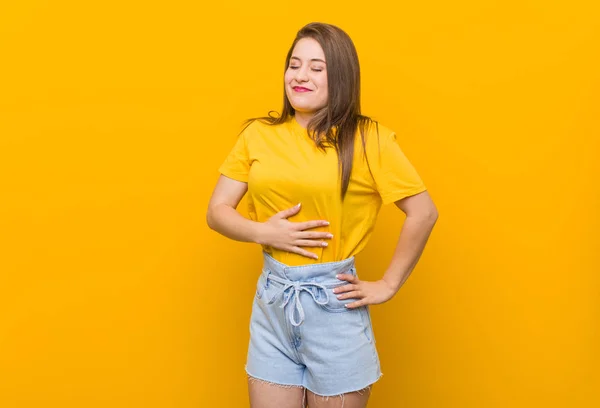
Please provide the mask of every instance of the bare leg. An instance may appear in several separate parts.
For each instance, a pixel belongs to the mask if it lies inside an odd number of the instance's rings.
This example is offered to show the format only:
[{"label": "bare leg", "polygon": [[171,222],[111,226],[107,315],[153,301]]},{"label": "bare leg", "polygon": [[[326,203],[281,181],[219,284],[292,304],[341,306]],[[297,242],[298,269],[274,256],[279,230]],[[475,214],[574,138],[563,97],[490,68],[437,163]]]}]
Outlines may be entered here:
[{"label": "bare leg", "polygon": [[281,385],[268,382],[248,376],[248,388],[251,408],[306,408],[306,396],[304,387],[298,386]]},{"label": "bare leg", "polygon": [[365,408],[370,397],[372,385],[365,389],[336,396],[321,396],[313,393],[307,390],[308,408]]}]

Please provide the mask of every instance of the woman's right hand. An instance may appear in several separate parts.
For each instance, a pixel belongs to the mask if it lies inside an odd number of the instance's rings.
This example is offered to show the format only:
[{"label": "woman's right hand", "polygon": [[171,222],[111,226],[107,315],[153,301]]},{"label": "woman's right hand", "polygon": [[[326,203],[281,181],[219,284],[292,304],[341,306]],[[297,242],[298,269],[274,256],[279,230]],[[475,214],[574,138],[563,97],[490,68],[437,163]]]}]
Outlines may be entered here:
[{"label": "woman's right hand", "polygon": [[286,219],[300,212],[300,204],[290,208],[279,212],[262,224],[259,238],[257,243],[278,249],[298,254],[309,258],[318,259],[317,255],[301,248],[302,247],[326,247],[327,243],[322,239],[329,239],[334,236],[327,232],[304,231],[313,228],[330,225],[328,221],[322,220],[318,220],[302,222],[291,222]]}]

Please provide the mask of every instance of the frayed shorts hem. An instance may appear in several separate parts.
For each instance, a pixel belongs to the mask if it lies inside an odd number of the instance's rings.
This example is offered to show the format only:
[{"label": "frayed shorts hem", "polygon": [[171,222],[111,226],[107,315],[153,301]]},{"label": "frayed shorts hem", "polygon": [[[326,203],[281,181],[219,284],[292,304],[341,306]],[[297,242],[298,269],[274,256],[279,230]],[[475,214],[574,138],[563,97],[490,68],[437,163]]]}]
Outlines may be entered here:
[{"label": "frayed shorts hem", "polygon": [[295,387],[304,388],[319,396],[326,397],[331,397],[354,392],[360,391],[370,387],[381,379],[384,373],[380,373],[378,377],[375,380],[369,381],[365,385],[356,387],[350,387],[346,389],[343,389],[339,392],[327,393],[318,392],[318,390],[303,384],[295,384],[283,382],[277,380],[269,379],[259,376],[252,374],[246,367],[245,370],[246,374],[251,377],[258,380],[275,385],[286,387]]},{"label": "frayed shorts hem", "polygon": [[300,387],[305,388],[304,385],[300,384],[287,383],[279,381],[275,381],[261,377],[251,373],[246,366],[245,371],[248,376],[258,380],[276,385],[288,387]]}]

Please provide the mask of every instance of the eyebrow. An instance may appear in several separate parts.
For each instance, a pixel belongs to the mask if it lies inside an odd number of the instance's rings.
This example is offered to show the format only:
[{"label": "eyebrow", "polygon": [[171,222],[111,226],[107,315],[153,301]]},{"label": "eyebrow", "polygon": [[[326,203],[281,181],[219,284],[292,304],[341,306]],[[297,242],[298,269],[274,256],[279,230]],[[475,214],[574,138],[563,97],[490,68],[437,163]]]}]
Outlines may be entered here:
[{"label": "eyebrow", "polygon": [[[318,58],[314,58],[309,61],[314,61],[318,62],[327,63],[323,60]],[[289,59],[292,60],[290,59],[295,59],[299,61],[301,61],[300,58],[296,57],[297,56],[293,56]]]}]

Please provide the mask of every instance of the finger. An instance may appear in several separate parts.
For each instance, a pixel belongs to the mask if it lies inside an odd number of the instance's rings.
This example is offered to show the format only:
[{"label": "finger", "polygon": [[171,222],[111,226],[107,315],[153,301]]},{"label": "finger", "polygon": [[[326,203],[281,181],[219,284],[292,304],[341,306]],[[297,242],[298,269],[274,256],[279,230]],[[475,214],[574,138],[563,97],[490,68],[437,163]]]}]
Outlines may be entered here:
[{"label": "finger", "polygon": [[296,232],[295,235],[297,238],[306,239],[329,239],[333,238],[333,234],[332,234],[328,232]]},{"label": "finger", "polygon": [[310,229],[318,227],[327,226],[331,223],[325,220],[311,220],[313,221],[308,221],[296,223],[296,229],[299,230],[303,230]]},{"label": "finger", "polygon": [[356,290],[359,288],[355,285],[351,284],[347,285],[346,285],[338,287],[334,289],[333,288],[333,293],[341,293]]},{"label": "finger", "polygon": [[314,259],[318,259],[318,257],[317,255],[303,249],[299,247],[292,247],[291,252],[310,258]]},{"label": "finger", "polygon": [[358,278],[356,275],[346,274],[339,274],[335,276],[337,277],[336,278],[340,280],[344,280],[349,282],[352,283],[358,283]]},{"label": "finger", "polygon": [[364,306],[370,303],[365,299],[367,298],[361,298],[363,299],[353,302],[349,303],[344,306],[347,308],[352,309]]},{"label": "finger", "polygon": [[301,203],[297,204],[297,205],[282,211],[278,212],[275,216],[280,218],[285,219],[292,216],[293,215],[298,213],[301,207]]},{"label": "finger", "polygon": [[319,247],[327,247],[328,243],[323,241],[313,240],[298,240],[294,242],[294,245],[298,246]]},{"label": "finger", "polygon": [[337,298],[340,299],[340,300],[353,298],[360,299],[363,297],[361,292],[357,290],[356,290],[354,291],[353,291],[337,295]]}]

